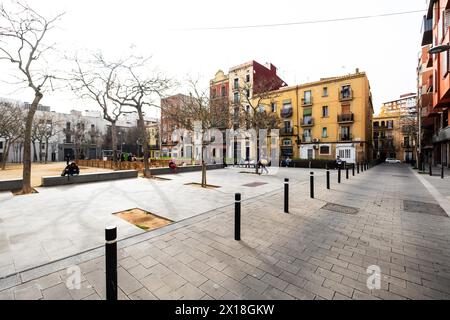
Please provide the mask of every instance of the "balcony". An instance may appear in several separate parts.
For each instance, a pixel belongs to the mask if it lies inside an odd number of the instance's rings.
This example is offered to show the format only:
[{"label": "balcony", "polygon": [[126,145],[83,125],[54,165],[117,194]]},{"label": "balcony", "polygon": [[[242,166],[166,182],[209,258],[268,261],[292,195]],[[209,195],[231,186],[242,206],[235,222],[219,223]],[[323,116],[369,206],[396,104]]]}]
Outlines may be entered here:
[{"label": "balcony", "polygon": [[301,121],[300,126],[303,127],[310,127],[314,126],[314,118],[308,117],[310,118],[303,118]]},{"label": "balcony", "polygon": [[303,98],[301,99],[302,103],[303,108],[304,107],[308,107],[313,105],[313,101],[312,97],[308,99]]},{"label": "balcony", "polygon": [[401,144],[402,148],[409,149],[415,148],[414,147],[411,142],[405,143],[404,142]]},{"label": "balcony", "polygon": [[339,141],[345,142],[348,141],[352,141],[353,137],[352,138],[352,134],[348,134],[342,135],[344,134],[339,134]]},{"label": "balcony", "polygon": [[348,113],[350,114],[344,114],[338,115],[338,123],[353,123],[354,121],[354,114],[352,113]]},{"label": "balcony", "polygon": [[293,128],[291,127],[287,128],[281,128],[279,132],[281,136],[292,136],[293,134]]},{"label": "balcony", "polygon": [[347,89],[349,90],[339,90],[339,101],[341,102],[345,101],[349,101],[353,100],[353,90],[351,89]]},{"label": "balcony", "polygon": [[447,128],[441,129],[437,135],[433,135],[432,142],[435,143],[440,143],[445,141],[450,140],[450,126],[445,127]]},{"label": "balcony", "polygon": [[305,143],[312,143],[313,140],[311,136],[308,136],[303,134],[302,137],[302,142]]},{"label": "balcony", "polygon": [[287,118],[292,117],[293,113],[293,108],[285,108],[287,109],[282,109],[280,114],[282,118]]},{"label": "balcony", "polygon": [[422,46],[426,46],[427,45],[432,44],[433,28],[432,19],[427,19],[427,17],[425,15],[423,18],[423,22],[422,29],[423,33],[422,42]]}]

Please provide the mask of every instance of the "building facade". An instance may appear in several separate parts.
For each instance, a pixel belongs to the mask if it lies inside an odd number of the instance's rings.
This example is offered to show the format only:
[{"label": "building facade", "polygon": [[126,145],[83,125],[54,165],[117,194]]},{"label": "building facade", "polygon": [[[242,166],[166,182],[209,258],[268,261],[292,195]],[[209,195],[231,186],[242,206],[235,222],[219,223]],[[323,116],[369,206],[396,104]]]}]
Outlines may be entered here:
[{"label": "building facade", "polygon": [[373,120],[373,140],[374,146],[373,150],[374,154],[374,159],[379,159],[384,161],[387,158],[395,158],[404,162],[410,163],[416,160],[417,134],[417,115],[416,100],[417,96],[414,92],[400,96],[400,99],[383,103],[379,115],[375,116]]},{"label": "building facade", "polygon": [[365,73],[358,70],[354,74],[338,77],[327,78],[320,81],[282,88],[271,92],[270,97],[264,103],[267,112],[276,112],[281,119],[280,136],[280,153],[281,159],[289,158],[333,160],[338,156],[349,163],[365,161],[372,159],[372,120],[373,110],[372,99],[369,82]]},{"label": "building facade", "polygon": [[422,31],[422,54],[419,59],[418,74],[418,103],[421,111],[419,116],[420,128],[420,147],[421,161],[435,165],[439,165],[450,166],[450,128],[449,124],[450,100],[450,51],[445,51],[441,53],[432,55],[428,54],[428,48],[450,43],[450,2],[447,0],[428,0],[428,12],[424,17]]}]

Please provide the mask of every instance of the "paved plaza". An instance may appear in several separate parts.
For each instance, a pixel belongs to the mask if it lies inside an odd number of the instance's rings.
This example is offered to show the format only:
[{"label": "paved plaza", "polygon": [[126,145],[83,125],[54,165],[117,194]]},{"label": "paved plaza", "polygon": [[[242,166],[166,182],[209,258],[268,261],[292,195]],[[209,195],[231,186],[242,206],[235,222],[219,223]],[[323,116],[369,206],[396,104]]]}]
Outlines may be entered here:
[{"label": "paved plaza", "polygon": [[[420,176],[406,165],[380,165],[347,180],[344,173],[342,184],[337,184],[336,172],[332,172],[332,190],[325,190],[325,170],[314,170],[316,178],[315,200],[309,197],[309,169],[281,168],[276,174],[259,176],[240,172],[246,169],[231,168],[208,172],[208,183],[223,187],[219,189],[203,189],[183,184],[198,181],[201,174],[194,173],[166,176],[172,180],[162,181],[141,179],[52,188],[38,188],[39,194],[16,197],[0,193],[0,260],[4,276],[0,281],[0,299],[105,299],[103,231],[106,224],[117,224],[120,237],[118,280],[120,299],[431,299],[450,299],[450,235],[449,202],[450,178]],[[177,222],[152,232],[145,232],[115,217],[111,213],[135,207],[141,208]],[[234,192],[242,192],[242,242],[234,241]],[[81,270],[81,288],[67,289],[67,267],[78,266]],[[381,288],[370,290],[367,285],[367,267],[376,266],[381,270]],[[290,177],[290,214],[283,213],[283,179]],[[254,187],[242,186],[254,182],[267,183]]]}]

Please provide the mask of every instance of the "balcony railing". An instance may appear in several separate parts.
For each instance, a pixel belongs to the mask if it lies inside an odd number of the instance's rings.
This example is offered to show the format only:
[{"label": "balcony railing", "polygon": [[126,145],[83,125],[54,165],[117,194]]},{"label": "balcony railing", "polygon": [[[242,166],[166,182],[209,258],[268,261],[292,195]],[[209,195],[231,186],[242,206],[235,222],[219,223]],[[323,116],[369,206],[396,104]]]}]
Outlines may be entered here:
[{"label": "balcony railing", "polygon": [[353,90],[351,89],[347,90],[339,90],[339,101],[348,101],[353,100]]},{"label": "balcony railing", "polygon": [[311,106],[313,105],[313,101],[312,97],[307,99],[303,98],[302,99],[302,106],[304,107]]},{"label": "balcony railing", "polygon": [[339,141],[352,141],[353,137],[352,138],[352,134],[339,134]]},{"label": "balcony railing", "polygon": [[348,113],[350,114],[344,114],[338,115],[338,123],[347,123],[354,122],[354,114],[352,113]]},{"label": "balcony railing", "polygon": [[408,149],[412,149],[414,146],[413,147],[412,143],[403,143],[401,144],[402,148]]},{"label": "balcony railing", "polygon": [[310,118],[312,117],[308,118],[303,118],[301,121],[300,125],[303,127],[307,127],[314,126],[314,118]]},{"label": "balcony railing", "polygon": [[302,142],[307,143],[311,143],[313,140],[311,136],[302,135]]},{"label": "balcony railing", "polygon": [[293,128],[291,127],[287,128],[283,128],[279,130],[281,131],[279,131],[281,136],[292,136],[293,134]]},{"label": "balcony railing", "polygon": [[292,117],[293,113],[293,108],[285,108],[287,109],[282,109],[281,112],[281,117],[283,118],[287,118]]}]

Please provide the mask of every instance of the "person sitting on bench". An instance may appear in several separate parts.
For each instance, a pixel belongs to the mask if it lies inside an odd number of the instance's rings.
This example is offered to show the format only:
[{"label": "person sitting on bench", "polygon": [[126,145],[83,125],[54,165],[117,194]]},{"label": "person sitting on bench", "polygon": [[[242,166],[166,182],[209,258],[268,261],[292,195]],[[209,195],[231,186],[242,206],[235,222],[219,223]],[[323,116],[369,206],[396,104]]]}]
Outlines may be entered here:
[{"label": "person sitting on bench", "polygon": [[66,166],[66,167],[63,171],[61,175],[62,176],[68,176],[79,175],[80,171],[79,168],[75,162],[72,162],[70,165]]}]

